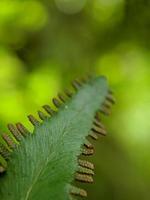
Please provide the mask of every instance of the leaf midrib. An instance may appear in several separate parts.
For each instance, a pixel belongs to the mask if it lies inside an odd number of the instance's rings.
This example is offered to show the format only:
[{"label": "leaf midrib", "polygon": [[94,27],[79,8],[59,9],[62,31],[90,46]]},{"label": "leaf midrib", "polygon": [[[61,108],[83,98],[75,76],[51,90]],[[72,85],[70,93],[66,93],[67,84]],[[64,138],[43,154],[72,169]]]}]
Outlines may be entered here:
[{"label": "leaf midrib", "polygon": [[25,200],[28,200],[31,192],[32,192],[32,190],[37,181],[41,174],[44,170],[48,163],[50,159],[46,159],[46,163],[45,161],[43,166],[42,164],[41,170],[40,168],[39,173],[37,173],[37,177],[36,175],[33,182],[33,184],[31,184],[31,185],[27,191],[27,193],[25,197]]}]

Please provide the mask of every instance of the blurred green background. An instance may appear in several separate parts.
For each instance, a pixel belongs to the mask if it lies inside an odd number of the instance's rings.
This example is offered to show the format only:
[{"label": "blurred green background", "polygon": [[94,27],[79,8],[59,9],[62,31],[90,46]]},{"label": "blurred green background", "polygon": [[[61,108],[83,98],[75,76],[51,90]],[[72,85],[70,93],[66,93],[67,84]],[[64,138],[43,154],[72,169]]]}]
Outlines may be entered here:
[{"label": "blurred green background", "polygon": [[77,77],[81,77],[88,73],[89,74],[105,75],[109,80],[111,86],[115,93],[117,103],[113,110],[110,118],[104,118],[105,124],[109,132],[108,137],[104,139],[100,139],[96,144],[96,155],[90,159],[95,161],[96,169],[95,184],[88,186],[83,186],[89,190],[89,199],[97,200],[101,199],[110,200],[150,200],[150,194],[150,125],[149,121],[150,117],[150,90],[150,4],[150,0],[42,0],[1,0],[0,3],[0,128],[5,131],[7,122],[18,122],[18,120],[29,126],[26,117],[30,113],[35,114],[38,109],[44,104],[50,102],[50,99],[60,91],[67,87],[72,79]]}]

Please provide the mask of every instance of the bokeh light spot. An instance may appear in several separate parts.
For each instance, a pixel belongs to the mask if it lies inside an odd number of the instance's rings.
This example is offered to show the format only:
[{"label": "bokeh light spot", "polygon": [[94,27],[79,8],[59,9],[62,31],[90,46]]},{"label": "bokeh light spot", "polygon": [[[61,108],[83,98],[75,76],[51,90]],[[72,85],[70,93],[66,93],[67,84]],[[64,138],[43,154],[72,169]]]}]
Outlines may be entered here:
[{"label": "bokeh light spot", "polygon": [[56,5],[58,9],[62,12],[66,14],[74,14],[80,12],[84,7],[87,1],[88,0],[55,0]]},{"label": "bokeh light spot", "polygon": [[124,0],[113,0],[115,1],[109,0],[96,0],[98,1],[94,1],[93,6],[93,16],[102,26],[111,25],[112,25],[121,20],[124,13],[123,11],[124,5]]}]

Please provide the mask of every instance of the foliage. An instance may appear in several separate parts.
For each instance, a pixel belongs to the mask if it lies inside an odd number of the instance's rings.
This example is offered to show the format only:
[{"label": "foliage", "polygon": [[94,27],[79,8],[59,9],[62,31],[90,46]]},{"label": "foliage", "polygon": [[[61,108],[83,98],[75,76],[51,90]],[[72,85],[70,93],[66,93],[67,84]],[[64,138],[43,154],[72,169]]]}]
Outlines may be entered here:
[{"label": "foliage", "polygon": [[[92,144],[85,139],[88,135],[93,138],[97,137],[96,133],[105,134],[104,130],[98,126],[94,125],[95,117],[96,113],[100,110],[104,112],[110,106],[111,100],[108,93],[108,86],[104,77],[100,77],[89,81],[81,87],[78,82],[74,82],[75,89],[79,88],[78,92],[69,100],[65,104],[61,105],[59,112],[55,112],[51,118],[39,111],[39,115],[42,120],[42,124],[30,115],[29,118],[32,123],[35,127],[33,134],[29,134],[26,130],[17,125],[18,130],[13,126],[9,124],[8,127],[15,138],[20,144],[19,146],[15,147],[9,159],[7,172],[0,179],[1,186],[0,191],[0,198],[9,200],[32,199],[55,199],[59,200],[70,199],[69,194],[70,193],[77,195],[86,195],[86,192],[75,187],[71,187],[70,183],[73,181],[74,177],[78,180],[86,182],[92,182],[91,172],[93,176],[92,168],[91,170],[85,167],[81,167],[77,158],[81,153],[85,155],[92,151]],[[12,139],[8,139],[9,135],[3,134],[4,141],[12,150],[12,143],[16,146]],[[60,106],[60,101],[53,99],[54,103],[57,107]],[[50,114],[53,111],[47,106],[43,106]],[[1,154],[8,159],[6,156],[6,150],[1,150]],[[59,95],[60,99],[64,101],[63,95]],[[9,148],[5,145],[1,145],[5,149]],[[2,161],[1,163],[4,168],[5,166]],[[83,144],[88,147],[83,147]],[[24,138],[21,136],[28,136]],[[106,109],[104,106],[106,103]],[[80,193],[76,192],[79,190]],[[93,101],[93,96],[95,97]]]},{"label": "foliage", "polygon": [[57,92],[67,87],[70,81],[76,77],[80,77],[86,73],[103,74],[108,78],[117,96],[117,104],[111,120],[103,119],[111,133],[104,144],[101,140],[101,145],[95,144],[97,153],[92,159],[96,164],[96,183],[90,186],[84,186],[89,192],[89,199],[98,199],[133,200],[150,199],[149,184],[150,186],[150,172],[149,151],[150,141],[149,134],[150,130],[149,119],[150,113],[149,106],[150,92],[149,94],[150,76],[150,44],[149,39],[150,31],[149,27],[150,15],[150,0],[144,0],[70,0],[66,1],[62,0],[1,0],[0,3],[0,110],[0,125],[2,130],[6,132],[6,124],[9,120],[14,123],[19,119],[32,131],[32,127],[27,122],[24,116],[32,112],[35,116],[37,108],[44,103],[49,101]]}]

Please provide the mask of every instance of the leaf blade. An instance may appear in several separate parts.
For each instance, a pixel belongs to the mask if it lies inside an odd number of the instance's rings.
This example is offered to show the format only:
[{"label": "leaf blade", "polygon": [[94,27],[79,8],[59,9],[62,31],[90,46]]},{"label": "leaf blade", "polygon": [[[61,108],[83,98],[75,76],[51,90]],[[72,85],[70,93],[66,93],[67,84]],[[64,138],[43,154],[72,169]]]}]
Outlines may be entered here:
[{"label": "leaf blade", "polygon": [[45,200],[51,199],[56,200],[54,199],[60,200],[69,199],[69,189],[68,185],[72,182],[78,163],[77,158],[81,153],[81,147],[92,126],[94,116],[104,101],[108,91],[108,86],[105,78],[101,77],[100,78],[92,79],[89,83],[85,84],[71,100],[60,109],[60,111],[51,118],[46,119],[42,125],[35,126],[34,134],[32,134],[21,141],[21,145],[16,148],[12,154],[9,164],[8,172],[0,181],[1,185],[0,190],[0,196],[2,200],[6,199],[9,200],[39,200],[43,198]]}]

